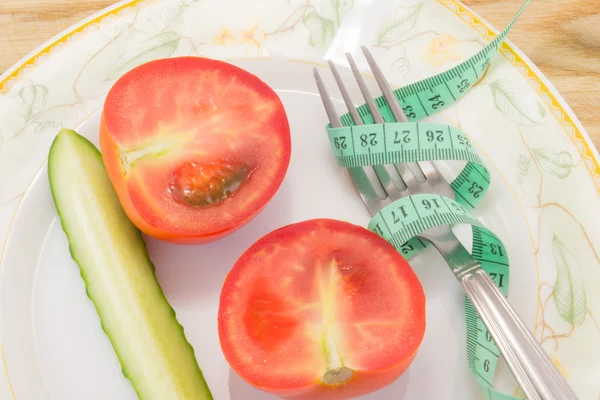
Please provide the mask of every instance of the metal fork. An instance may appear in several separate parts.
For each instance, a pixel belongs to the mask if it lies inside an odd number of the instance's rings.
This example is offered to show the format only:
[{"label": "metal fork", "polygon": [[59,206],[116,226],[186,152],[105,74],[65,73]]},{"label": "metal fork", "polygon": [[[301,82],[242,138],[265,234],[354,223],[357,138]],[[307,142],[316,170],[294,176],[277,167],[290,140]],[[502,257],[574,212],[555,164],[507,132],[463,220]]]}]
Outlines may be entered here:
[{"label": "metal fork", "polygon": [[[574,393],[541,346],[525,325],[496,285],[454,234],[450,225],[433,227],[418,237],[429,241],[445,259],[495,341],[506,362],[526,396],[531,400],[565,400],[578,399]],[[432,161],[370,167],[347,168],[352,180],[368,210],[373,215],[395,200],[417,193],[435,193],[454,199],[454,192]],[[380,89],[397,121],[404,122],[408,120],[394,96],[386,79],[367,48],[363,46],[362,50]],[[383,119],[351,54],[345,53],[362,95],[376,123],[384,123]],[[313,74],[332,128],[342,126],[333,102],[316,67]],[[362,120],[335,65],[330,59],[328,63],[350,114],[356,125],[362,125]],[[378,194],[377,187],[384,195]]]}]

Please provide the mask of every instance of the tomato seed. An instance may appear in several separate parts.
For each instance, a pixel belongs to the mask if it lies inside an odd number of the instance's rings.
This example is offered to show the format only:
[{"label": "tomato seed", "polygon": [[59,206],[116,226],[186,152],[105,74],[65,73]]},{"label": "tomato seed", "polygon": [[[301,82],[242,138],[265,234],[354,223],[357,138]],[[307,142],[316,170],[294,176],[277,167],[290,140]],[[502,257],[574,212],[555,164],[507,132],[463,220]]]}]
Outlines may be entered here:
[{"label": "tomato seed", "polygon": [[191,162],[187,162],[174,171],[168,190],[175,201],[186,205],[205,208],[217,205],[232,197],[249,177],[253,171],[245,165],[238,165],[234,166],[226,163],[216,163],[202,164]]}]

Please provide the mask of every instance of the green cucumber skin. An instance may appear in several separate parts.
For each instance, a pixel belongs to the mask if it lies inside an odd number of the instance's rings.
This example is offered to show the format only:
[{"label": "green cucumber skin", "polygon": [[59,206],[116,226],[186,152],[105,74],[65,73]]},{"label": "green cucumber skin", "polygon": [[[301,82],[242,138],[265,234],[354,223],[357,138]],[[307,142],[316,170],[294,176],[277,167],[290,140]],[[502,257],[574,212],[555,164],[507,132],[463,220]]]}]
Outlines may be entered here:
[{"label": "green cucumber skin", "polygon": [[[62,129],[55,138],[50,148],[48,162],[48,174],[52,195],[62,228],[67,237],[71,256],[79,267],[81,276],[85,284],[85,290],[88,297],[92,302],[99,316],[102,328],[109,339],[120,363],[123,375],[130,381],[137,395],[140,400],[213,400],[212,394],[196,361],[194,349],[186,339],[183,327],[177,320],[175,311],[169,304],[156,279],[154,266],[148,255],[145,242],[139,230],[130,222],[122,208],[106,174],[100,151],[88,140],[73,130]],[[67,156],[61,148],[61,141],[70,141],[71,146],[86,152],[85,156],[98,162],[104,174],[102,178],[110,185],[106,187],[113,193],[104,193],[113,199],[113,207],[110,211],[120,216],[120,227],[130,231],[126,233],[139,247],[133,251],[143,255],[148,271],[156,286],[149,289],[150,294],[157,296],[153,299],[159,302],[167,314],[161,317],[160,324],[170,324],[178,334],[169,336],[169,349],[177,346],[184,357],[180,363],[188,365],[188,369],[173,371],[178,378],[166,398],[159,386],[153,387],[154,382],[136,380],[136,372],[129,370],[130,364],[135,363],[135,359],[130,361],[124,353],[127,348],[116,339],[120,332],[114,332],[107,324],[112,315],[103,315],[106,311],[102,301],[95,294],[84,260],[86,257],[84,253],[86,249],[79,249],[78,238],[71,235],[72,222],[68,221],[69,210],[63,210],[57,174],[73,172],[60,170],[61,158]],[[163,357],[167,349],[161,348]],[[151,370],[153,365],[146,365]]]}]

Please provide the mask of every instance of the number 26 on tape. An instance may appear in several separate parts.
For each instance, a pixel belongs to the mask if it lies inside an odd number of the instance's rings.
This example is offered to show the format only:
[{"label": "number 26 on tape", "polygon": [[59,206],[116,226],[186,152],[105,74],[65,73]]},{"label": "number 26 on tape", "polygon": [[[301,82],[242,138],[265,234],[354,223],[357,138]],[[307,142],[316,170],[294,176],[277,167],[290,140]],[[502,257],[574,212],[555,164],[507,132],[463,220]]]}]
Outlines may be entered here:
[{"label": "number 26 on tape", "polygon": [[427,141],[430,142],[436,141],[439,142],[443,142],[444,140],[444,136],[443,138],[444,131],[440,130],[433,131],[431,130],[427,130],[426,133]]}]

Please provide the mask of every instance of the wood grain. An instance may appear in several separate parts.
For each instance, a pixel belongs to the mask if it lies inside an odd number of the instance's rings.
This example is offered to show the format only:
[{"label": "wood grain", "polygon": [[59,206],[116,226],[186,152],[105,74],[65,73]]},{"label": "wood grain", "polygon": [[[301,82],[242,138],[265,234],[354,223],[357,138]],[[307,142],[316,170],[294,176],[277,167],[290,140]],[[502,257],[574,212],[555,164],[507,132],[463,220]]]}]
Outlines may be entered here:
[{"label": "wood grain", "polygon": [[[538,67],[558,90],[577,115],[595,143],[596,148],[600,148],[600,0],[534,0],[515,26],[509,37]],[[114,0],[0,0],[0,72],[5,70],[46,40],[84,18],[114,3]],[[462,0],[465,4],[498,28],[504,28],[524,0]]]},{"label": "wood grain", "polygon": [[[600,149],[600,0],[534,0],[526,10],[509,35],[509,39],[532,60],[565,99],[580,120],[592,139],[597,149]],[[514,15],[515,10],[522,4],[523,0],[462,0],[465,4],[499,29],[504,28]]]}]

